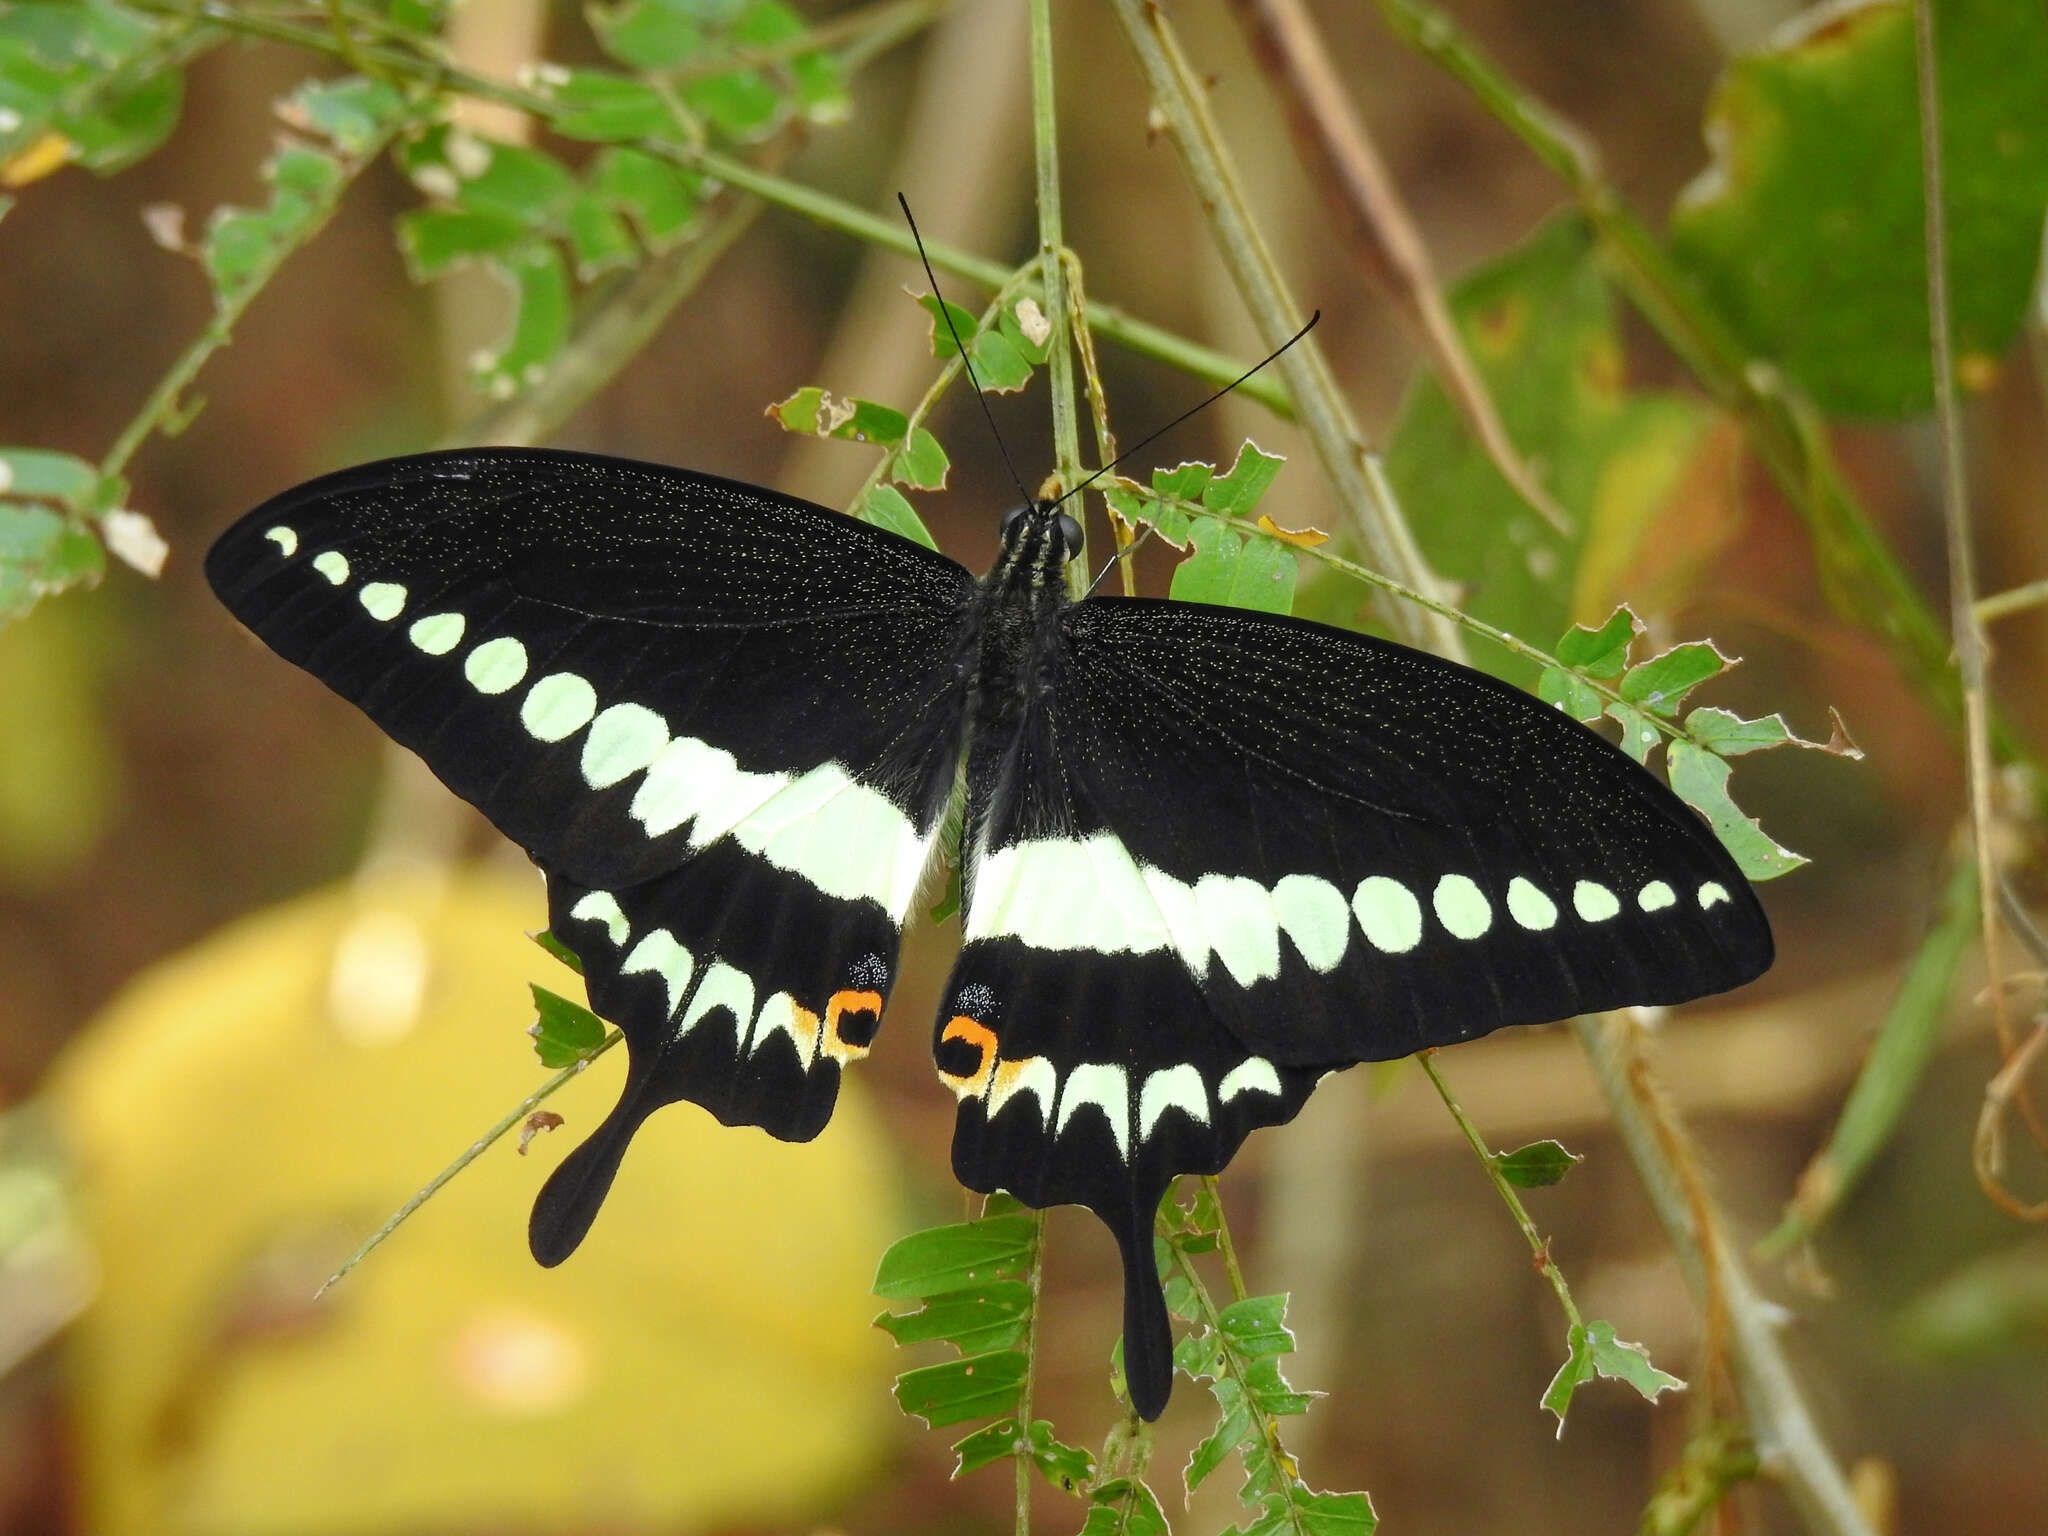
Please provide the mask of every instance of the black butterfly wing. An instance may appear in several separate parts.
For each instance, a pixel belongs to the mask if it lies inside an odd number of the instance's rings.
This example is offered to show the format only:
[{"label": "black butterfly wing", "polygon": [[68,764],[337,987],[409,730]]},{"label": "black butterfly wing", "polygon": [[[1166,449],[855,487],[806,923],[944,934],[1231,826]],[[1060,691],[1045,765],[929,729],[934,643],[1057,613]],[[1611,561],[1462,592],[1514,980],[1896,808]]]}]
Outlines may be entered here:
[{"label": "black butterfly wing", "polygon": [[[1770,965],[1772,939],[1755,895],[1706,825],[1651,775],[1594,732],[1496,679],[1406,648],[1290,618],[1191,604],[1096,598],[1063,611],[1045,674],[1007,761],[969,789],[975,807],[964,948],[938,1026],[939,1065],[962,1094],[955,1172],[973,1188],[1005,1187],[1031,1203],[1086,1203],[1116,1232],[1126,1263],[1126,1354],[1136,1406],[1156,1414],[1170,1383],[1169,1338],[1151,1264],[1151,1215],[1174,1172],[1220,1169],[1252,1127],[1291,1118],[1324,1071],[1594,1009],[1685,1000],[1747,982]],[[1035,1056],[1036,1114],[1000,1091]]]},{"label": "black butterfly wing", "polygon": [[831,1114],[840,1067],[866,1051],[892,978],[900,929],[950,792],[959,752],[971,577],[954,563],[906,540],[766,490],[659,466],[564,452],[482,448],[391,460],[330,475],[277,497],[234,525],[209,552],[207,574],[224,604],[271,646],[358,705],[534,857],[547,876],[552,926],[582,957],[594,1007],[624,1030],[632,1059],[626,1095],[603,1127],[559,1168],[536,1205],[535,1255],[555,1263],[580,1242],[632,1133],[651,1110],[682,1097],[790,1140],[814,1136]]}]

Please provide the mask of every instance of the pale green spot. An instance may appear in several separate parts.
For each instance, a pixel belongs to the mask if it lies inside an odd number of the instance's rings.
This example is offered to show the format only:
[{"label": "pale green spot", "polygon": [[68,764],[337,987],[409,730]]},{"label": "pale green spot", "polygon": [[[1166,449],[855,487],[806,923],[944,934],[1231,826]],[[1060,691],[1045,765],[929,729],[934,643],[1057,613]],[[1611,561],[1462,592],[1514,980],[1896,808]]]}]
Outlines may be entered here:
[{"label": "pale green spot", "polygon": [[660,715],[645,706],[630,703],[610,706],[597,715],[585,742],[580,768],[586,784],[593,790],[605,789],[649,767],[670,740],[666,724]]},{"label": "pale green spot", "polygon": [[465,676],[480,693],[491,695],[502,694],[518,684],[525,676],[528,666],[527,653],[522,643],[514,637],[500,637],[485,642],[470,653],[464,664]]},{"label": "pale green spot", "polygon": [[359,600],[366,611],[377,620],[387,622],[397,617],[403,609],[407,596],[406,588],[400,584],[384,582],[374,582],[366,585],[359,594]]},{"label": "pale green spot", "polygon": [[1709,882],[1701,886],[1699,894],[1699,902],[1702,909],[1708,909],[1715,905],[1732,899],[1726,889],[1717,882]]},{"label": "pale green spot", "polygon": [[1603,922],[1616,916],[1621,909],[1619,900],[1611,890],[1595,882],[1582,880],[1575,885],[1573,893],[1573,906],[1579,917],[1589,923]]},{"label": "pale green spot", "polygon": [[555,673],[542,678],[533,685],[522,704],[520,717],[523,725],[537,740],[550,743],[564,740],[590,722],[596,710],[596,692],[587,680],[573,673]]},{"label": "pale green spot", "polygon": [[347,558],[338,551],[325,551],[312,561],[313,569],[335,586],[340,586],[348,579],[350,568]]},{"label": "pale green spot", "polygon": [[1466,940],[1477,939],[1489,930],[1492,920],[1491,907],[1482,891],[1469,877],[1453,874],[1442,877],[1435,890],[1432,903],[1439,921],[1453,936]]},{"label": "pale green spot", "polygon": [[1372,876],[1362,881],[1354,894],[1352,905],[1362,930],[1375,947],[1386,953],[1404,953],[1416,947],[1422,932],[1422,915],[1418,901],[1404,886],[1389,877]]},{"label": "pale green spot", "polygon": [[289,558],[295,554],[298,546],[298,537],[294,529],[280,525],[266,530],[264,537],[274,542],[284,557]]},{"label": "pale green spot", "polygon": [[1351,914],[1341,892],[1326,880],[1306,875],[1287,875],[1275,884],[1272,895],[1273,912],[1305,962],[1318,973],[1327,973],[1339,963],[1348,945]]},{"label": "pale green spot", "polygon": [[466,626],[464,616],[459,613],[444,612],[423,617],[410,626],[408,633],[413,644],[424,653],[436,656],[445,655],[461,642]]},{"label": "pale green spot", "polygon": [[1510,883],[1507,893],[1507,904],[1510,914],[1522,928],[1533,931],[1546,931],[1554,925],[1558,916],[1558,910],[1554,902],[1540,889],[1525,878],[1517,876]]},{"label": "pale green spot", "polygon": [[1676,904],[1676,893],[1668,883],[1660,880],[1645,885],[1638,894],[1638,902],[1642,912],[1651,913],[1669,908]]}]

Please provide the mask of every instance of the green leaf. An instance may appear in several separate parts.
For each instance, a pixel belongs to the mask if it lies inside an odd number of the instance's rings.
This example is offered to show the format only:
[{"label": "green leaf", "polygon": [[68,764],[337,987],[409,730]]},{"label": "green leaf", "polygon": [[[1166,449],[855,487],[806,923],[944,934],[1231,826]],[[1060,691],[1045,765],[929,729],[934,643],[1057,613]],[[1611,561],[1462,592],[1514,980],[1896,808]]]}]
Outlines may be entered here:
[{"label": "green leaf", "polygon": [[530,935],[539,947],[580,976],[584,969],[579,956],[549,930],[544,929]]},{"label": "green leaf", "polygon": [[530,237],[524,222],[503,213],[486,213],[462,208],[426,207],[413,209],[400,216],[396,226],[400,248],[415,281],[430,281],[462,262],[505,256]]},{"label": "green leaf", "polygon": [[[1876,3],[1815,8],[1763,50],[1731,61],[1710,101],[1706,128],[1715,163],[1678,198],[1670,224],[1674,252],[1746,345],[1781,365],[1825,411],[1890,419],[1925,411],[1932,402],[1913,12],[1905,0]],[[1952,317],[1961,379],[1987,383],[2019,329],[2038,260],[2048,188],[2048,10],[2007,0],[1941,0],[1936,27]]]},{"label": "green leaf", "polygon": [[1748,880],[1759,882],[1783,875],[1809,861],[1781,846],[1765,834],[1758,823],[1735,807],[1727,788],[1731,764],[1682,740],[1671,742],[1668,754],[1668,774],[1672,790],[1705,816]]},{"label": "green leaf", "polygon": [[48,507],[0,501],[0,621],[17,618],[29,611],[40,599],[99,579],[104,570],[105,549],[89,532]]},{"label": "green leaf", "polygon": [[1684,719],[1684,730],[1701,747],[1725,758],[1784,745],[1798,740],[1780,715],[1774,714],[1757,720],[1746,720],[1728,711],[1710,706],[1692,710]]},{"label": "green leaf", "polygon": [[568,274],[559,252],[551,245],[534,242],[490,267],[510,278],[515,294],[515,310],[509,338],[497,352],[483,357],[476,370],[477,386],[492,399],[508,398],[539,380],[568,338],[570,326],[570,292]]},{"label": "green leaf", "polygon": [[[933,358],[943,360],[958,355],[960,348],[955,342],[955,333],[970,346],[977,334],[977,319],[961,306],[942,300],[935,294],[925,293],[917,296],[915,302],[930,315],[928,341]],[[947,323],[948,316],[951,322],[950,329]]]},{"label": "green leaf", "polygon": [[629,268],[637,264],[639,253],[631,232],[622,218],[597,194],[585,191],[571,203],[564,216],[564,230],[578,278],[586,282],[609,270]]},{"label": "green leaf", "polygon": [[696,13],[669,0],[629,0],[621,5],[589,7],[588,18],[599,41],[608,53],[631,68],[649,72],[669,71],[694,61],[706,49],[706,35]]},{"label": "green leaf", "polygon": [[989,392],[1014,392],[1025,388],[1032,375],[1032,365],[1000,329],[980,331],[970,343],[975,381],[982,390]]},{"label": "green leaf", "polygon": [[1120,1478],[1101,1484],[1091,1492],[1091,1506],[1079,1536],[1168,1536],[1169,1527],[1155,1496],[1141,1479]]},{"label": "green leaf", "polygon": [[1094,1460],[1086,1450],[1064,1444],[1054,1437],[1050,1421],[1034,1420],[1028,1438],[1020,1433],[1016,1418],[1008,1416],[956,1442],[953,1448],[960,1458],[953,1474],[955,1478],[999,1460],[1027,1454],[1046,1481],[1066,1492],[1076,1492],[1094,1477]]},{"label": "green leaf", "polygon": [[783,116],[781,95],[764,75],[754,70],[739,70],[734,72],[692,79],[682,86],[682,96],[688,107],[729,138],[745,142],[765,137],[779,126]]},{"label": "green leaf", "polygon": [[1653,721],[1645,712],[1630,704],[1608,702],[1603,712],[1618,723],[1621,728],[1618,743],[1638,764],[1646,764],[1651,754],[1662,740],[1662,735]]},{"label": "green leaf", "polygon": [[353,157],[364,154],[404,111],[406,103],[398,91],[384,81],[354,76],[332,81],[307,81],[288,97],[286,115],[325,137],[344,154]]},{"label": "green leaf", "polygon": [[1190,531],[1196,553],[1175,568],[1169,594],[1177,600],[1214,603],[1282,614],[1290,612],[1299,565],[1292,550],[1284,541],[1257,535],[1246,536],[1213,519],[1197,518]]},{"label": "green leaf", "polygon": [[771,405],[766,412],[790,431],[837,439],[893,446],[903,442],[909,429],[908,417],[896,409],[855,397],[839,397],[817,386],[806,386],[783,401]]},{"label": "green leaf", "polygon": [[1037,1420],[1032,1423],[1029,1441],[1033,1463],[1048,1482],[1064,1491],[1073,1492],[1092,1481],[1095,1475],[1095,1460],[1085,1449],[1065,1444],[1054,1437],[1050,1421]]},{"label": "green leaf", "polygon": [[1034,366],[1041,366],[1048,360],[1050,343],[1050,323],[1045,318],[1037,297],[1025,293],[1003,307],[998,318],[1001,331],[1025,360]]},{"label": "green leaf", "polygon": [[1183,1472],[1183,1482],[1189,1496],[1216,1470],[1235,1448],[1253,1432],[1249,1408],[1241,1400],[1220,1415],[1212,1432],[1194,1449]]},{"label": "green leaf", "polygon": [[906,497],[892,485],[879,482],[869,488],[855,512],[862,520],[933,549],[937,548],[936,542]]},{"label": "green leaf", "polygon": [[886,1299],[905,1299],[958,1291],[971,1286],[1021,1277],[1030,1265],[1037,1223],[1029,1213],[1013,1213],[911,1233],[891,1246],[882,1257],[872,1290]]},{"label": "green leaf", "polygon": [[1619,607],[1599,626],[1574,625],[1558,642],[1554,654],[1566,666],[1603,680],[1619,677],[1626,667],[1628,653],[1634,637],[1642,628],[1641,622],[1628,607]]},{"label": "green leaf", "polygon": [[700,209],[701,178],[643,150],[613,146],[598,156],[589,173],[590,192],[623,211],[639,230],[642,240],[656,252],[672,247],[694,227]]},{"label": "green leaf", "polygon": [[1026,1448],[1015,1417],[1006,1417],[968,1435],[952,1445],[958,1459],[952,1477],[957,1478],[996,1461],[1014,1457]]},{"label": "green leaf", "polygon": [[548,124],[556,132],[568,138],[604,141],[674,137],[679,129],[675,114],[665,97],[646,81],[605,71],[586,69],[560,70],[552,66],[539,74],[540,90],[560,109]]},{"label": "green leaf", "polygon": [[528,1029],[541,1065],[552,1070],[559,1070],[585,1059],[602,1046],[608,1033],[606,1025],[585,1007],[536,984],[529,984],[537,1014],[536,1022]]},{"label": "green leaf", "polygon": [[1616,1340],[1612,1323],[1599,1320],[1568,1327],[1568,1357],[1544,1392],[1540,1405],[1557,1416],[1560,1438],[1576,1388],[1598,1375],[1625,1382],[1651,1401],[1664,1391],[1684,1388],[1685,1382],[1654,1367],[1639,1344]]},{"label": "green leaf", "polygon": [[525,147],[472,137],[453,142],[470,146],[466,149],[452,147],[447,163],[457,178],[456,201],[472,211],[500,214],[520,221],[535,230],[551,228],[576,191],[575,177],[558,161],[547,154]]},{"label": "green leaf", "polygon": [[1377,1518],[1366,1493],[1328,1493],[1315,1491],[1297,1482],[1261,1497],[1262,1515],[1244,1530],[1242,1536],[1362,1536],[1371,1536],[1377,1527]]},{"label": "green leaf", "polygon": [[74,455],[58,451],[27,448],[0,448],[0,495],[49,501],[81,513],[95,510],[99,476],[96,466]]},{"label": "green leaf", "polygon": [[1248,439],[1241,445],[1231,469],[1224,475],[1210,479],[1199,493],[1202,504],[1220,515],[1249,519],[1263,496],[1285,463],[1285,458],[1267,454]]},{"label": "green leaf", "polygon": [[1546,666],[1539,676],[1536,691],[1540,699],[1557,706],[1576,719],[1589,723],[1600,718],[1607,708],[1607,699],[1585,683],[1584,676],[1608,681],[1623,675],[1631,643],[1642,625],[1630,609],[1622,605],[1597,627],[1574,625],[1563,635],[1553,652],[1567,670]]},{"label": "green leaf", "polygon": [[[1449,300],[1463,338],[1512,442],[1539,465],[1546,490],[1572,521],[1570,532],[1559,532],[1512,489],[1435,380],[1423,377],[1405,395],[1385,448],[1385,471],[1433,568],[1468,588],[1471,613],[1518,636],[1551,636],[1576,619],[1607,612],[1625,590],[1665,606],[1684,596],[1704,557],[1731,533],[1742,508],[1726,465],[1731,450],[1724,418],[1691,396],[1631,389],[1609,286],[1584,219],[1568,212],[1548,220],[1520,245],[1454,284]],[[1527,683],[1527,663],[1504,652],[1488,652],[1481,663],[1518,683]]]},{"label": "green leaf", "polygon": [[1553,1139],[1545,1139],[1502,1154],[1494,1154],[1491,1161],[1507,1183],[1518,1188],[1540,1188],[1557,1184],[1581,1158]]},{"label": "green leaf", "polygon": [[896,1382],[895,1393],[902,1410],[925,1420],[931,1428],[1010,1412],[1018,1402],[1029,1363],[1020,1350],[998,1350],[903,1373]]},{"label": "green leaf", "polygon": [[1623,698],[1654,714],[1666,717],[1675,716],[1688,693],[1696,686],[1728,670],[1734,664],[1710,642],[1686,642],[1632,667],[1622,677],[1618,688]]},{"label": "green leaf", "polygon": [[949,464],[948,458],[938,441],[926,428],[920,426],[911,430],[907,443],[892,456],[890,471],[892,479],[916,489],[939,490],[945,487]]},{"label": "green leaf", "polygon": [[873,1322],[902,1345],[937,1340],[951,1341],[965,1355],[1020,1346],[1027,1332],[1031,1302],[1029,1286],[1021,1280],[992,1280],[971,1288],[926,1296],[922,1308],[908,1314],[881,1313]]}]

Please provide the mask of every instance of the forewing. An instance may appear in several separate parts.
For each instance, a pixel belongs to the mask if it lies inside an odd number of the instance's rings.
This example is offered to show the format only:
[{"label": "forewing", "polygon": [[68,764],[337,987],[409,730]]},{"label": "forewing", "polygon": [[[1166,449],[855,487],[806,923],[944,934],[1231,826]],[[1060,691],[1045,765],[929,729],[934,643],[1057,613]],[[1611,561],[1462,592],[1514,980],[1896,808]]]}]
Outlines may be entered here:
[{"label": "forewing", "polygon": [[[1671,1004],[1743,984],[1770,966],[1773,940],[1754,893],[1704,820],[1600,735],[1501,681],[1415,650],[1300,620],[1202,605],[1110,598],[1067,609],[1047,707],[1052,755],[1033,794],[1071,809],[1060,829],[991,825],[977,866],[969,938],[1005,931],[1049,949],[1176,954],[1235,1037],[1274,1060],[1309,1063],[1386,1059],[1516,1025],[1630,1004]],[[1081,860],[1088,870],[1055,914],[1038,913],[1020,893]]]},{"label": "forewing", "polygon": [[[234,525],[208,553],[207,575],[227,608],[271,646],[353,702],[538,860],[599,889],[653,879],[706,840],[707,812],[736,812],[782,777],[834,762],[921,822],[950,789],[955,764],[930,752],[934,724],[959,707],[955,649],[972,578],[952,561],[886,532],[765,489],[634,461],[543,450],[473,449],[384,461],[333,474],[278,496]],[[725,787],[710,806],[681,786],[709,775]]]},{"label": "forewing", "polygon": [[547,876],[552,927],[582,958],[593,1007],[623,1029],[631,1058],[627,1088],[614,1114],[555,1173],[536,1204],[531,1236],[537,1258],[558,1263],[582,1239],[632,1134],[652,1110],[682,1097],[788,1140],[814,1137],[832,1113],[840,1067],[866,1053],[893,977],[900,929],[943,814],[959,755],[970,577],[955,564],[904,540],[772,492],[659,466],[554,451],[472,450],[387,461],[328,476],[276,498],[232,527],[208,555],[208,576],[227,607],[269,644],[359,706],[534,857]]}]

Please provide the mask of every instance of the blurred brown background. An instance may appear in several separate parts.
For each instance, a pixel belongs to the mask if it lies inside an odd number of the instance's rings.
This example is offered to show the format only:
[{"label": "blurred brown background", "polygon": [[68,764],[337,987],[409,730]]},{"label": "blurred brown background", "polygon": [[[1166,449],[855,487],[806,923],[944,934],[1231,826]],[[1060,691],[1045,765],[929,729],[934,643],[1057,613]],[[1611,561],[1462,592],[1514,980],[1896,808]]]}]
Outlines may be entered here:
[{"label": "blurred brown background", "polygon": [[[235,1228],[236,1251],[170,1259],[200,1211],[249,1199],[246,1173],[352,1171],[327,1215],[358,1237],[538,1078],[519,981],[543,975],[515,942],[529,883],[495,905],[509,975],[475,1035],[476,1056],[394,1057],[359,1071],[310,1047],[227,1050],[203,1072],[104,1044],[65,1065],[67,1113],[127,1116],[130,1172],[156,1163],[190,1170],[152,1191],[162,1232],[101,1255],[102,1282],[135,1296],[121,1326],[171,1330],[128,1462],[80,1451],[81,1426],[131,1411],[114,1402],[127,1358],[103,1319],[94,1343],[39,1348],[0,1382],[0,1522],[9,1530],[1003,1529],[1011,1522],[1006,1470],[947,1482],[951,1436],[896,1417],[890,1373],[913,1362],[863,1335],[862,1290],[891,1236],[966,1208],[946,1173],[952,1102],[932,1082],[927,1018],[950,936],[914,932],[887,1031],[864,1069],[864,1141],[784,1173],[793,1200],[782,1236],[747,1233],[780,1262],[703,1286],[788,1287],[742,1339],[780,1338],[795,1320],[794,1372],[831,1355],[845,1406],[812,1402],[771,1423],[779,1448],[831,1437],[845,1454],[801,1468],[772,1454],[744,1480],[781,1501],[655,1488],[637,1505],[586,1471],[514,1508],[481,1475],[408,1506],[345,1507],[348,1475],[314,1508],[229,1485],[283,1453],[220,1448],[247,1403],[289,1403],[360,1485],[377,1482],[391,1446],[371,1435],[351,1464],[350,1418],[390,1414],[371,1361],[467,1359],[456,1345],[369,1332],[330,1361],[324,1330],[366,1328],[372,1289],[439,1225],[463,1250],[455,1196],[431,1206],[337,1295],[338,1313],[300,1306],[302,1274],[320,1270],[337,1240]],[[120,990],[233,920],[354,872],[378,818],[456,815],[389,762],[373,728],[235,630],[199,570],[206,541],[257,500],[321,469],[428,445],[468,408],[444,380],[493,329],[489,284],[438,297],[409,283],[390,237],[415,193],[387,166],[260,300],[201,381],[206,410],[134,464],[135,497],[173,544],[159,584],[121,570],[0,635],[0,1085],[10,1103],[30,1102],[78,1034]],[[1327,1394],[1290,1443],[1318,1486],[1369,1489],[1387,1529],[1406,1532],[1610,1532],[1630,1529],[1686,1431],[1684,1404],[1586,1388],[1560,1441],[1536,1400],[1562,1355],[1563,1322],[1478,1167],[1412,1072],[1333,1081],[1296,1127],[1258,1137],[1223,1181],[1257,1290],[1295,1289],[1303,1351],[1290,1374]],[[1803,533],[1758,474],[1745,478],[1751,514],[1710,595],[1672,619],[1751,659],[1712,699],[1748,714],[1781,709],[1806,735],[1840,709],[1869,757],[1859,765],[1802,753],[1744,761],[1743,805],[1812,866],[1766,889],[1782,959],[1740,998],[1697,1006],[1668,1028],[1664,1067],[1745,1238],[1767,1230],[1828,1124],[1904,958],[1926,923],[1960,805],[1958,769],[1937,731],[1868,641],[1839,628],[1814,592]],[[2045,1241],[1999,1215],[1977,1192],[1968,1141],[1984,1080],[1996,1069],[1982,1021],[1965,1006],[1901,1133],[1822,1242],[1832,1296],[1763,1273],[1832,1445],[1896,1487],[1898,1529],[1999,1536],[2048,1524],[2048,1269]],[[160,200],[191,209],[253,199],[273,101],[310,68],[282,49],[234,47],[193,70],[183,124],[164,150],[100,182],[78,171],[27,188],[0,228],[0,437],[95,458],[204,320],[209,296],[191,266],[151,244],[137,210]],[[772,211],[724,259],[654,344],[558,440],[844,498],[868,464],[837,444],[796,445],[761,408],[810,382],[909,404],[925,379],[923,316],[895,294],[910,266]],[[786,173],[882,211],[901,188],[930,235],[1021,258],[1032,240],[1023,30],[1016,6],[970,3],[857,78],[851,123],[814,136]],[[1729,48],[1755,43],[1791,9],[1777,0],[1459,0],[1454,10],[1529,88],[1597,141],[1613,179],[1654,223],[1700,166],[1703,101]],[[1255,342],[1209,246],[1168,145],[1147,141],[1145,93],[1104,12],[1059,5],[1068,242],[1095,296],[1244,356]],[[1568,1038],[1557,1030],[1462,1047],[1443,1061],[1497,1146],[1555,1134],[1589,1160],[1556,1190],[1531,1197],[1588,1314],[1610,1318],[1668,1370],[1696,1375],[1699,1322]],[[522,1163],[508,1146],[485,1162],[503,1189],[489,1260],[451,1257],[475,1314],[450,1315],[450,1339],[504,1314],[569,1316],[631,1354],[637,1295],[661,1293],[678,1254],[721,1243],[722,1213],[672,1213],[651,1197],[764,1177],[757,1132],[689,1137],[628,1163],[650,1198],[599,1223],[617,1252],[544,1280],[521,1250],[524,1201],[600,1106],[600,1086],[556,1103],[572,1124]],[[1512,244],[1562,200],[1559,186],[1440,75],[1392,42],[1364,6],[1331,0],[1314,8],[1441,269],[1447,276]],[[1372,436],[1416,368],[1413,350],[1333,233],[1225,9],[1177,5],[1269,236]],[[1970,405],[1987,591],[2039,576],[2046,539],[2041,384],[2023,358]],[[1113,1418],[1104,1359],[1115,1334],[1114,1255],[1090,1221],[1055,1220],[1041,1408],[1070,1440],[1097,1444]],[[599,1414],[592,1437],[622,1434],[646,1397],[551,1366],[548,1326],[508,1324],[514,1377],[571,1385],[524,1398],[471,1393],[478,1421],[540,1426],[533,1444],[493,1454],[545,1463],[584,1455],[548,1427]],[[1839,449],[1929,593],[1943,587],[1930,435],[1920,428],[1845,434]],[[950,492],[920,506],[949,553],[978,568],[1008,491],[968,400],[949,400],[935,426],[956,460]],[[1228,455],[1240,436],[1285,453],[1301,446],[1253,404],[1228,401],[1157,446],[1158,461]],[[1192,382],[1112,350],[1103,353],[1119,426],[1128,437],[1196,398]],[[1983,1312],[1992,1321],[1935,1337],[1915,1317],[1929,1288],[1994,1259],[2013,1271]],[[2038,733],[2048,619],[2000,628],[1998,683],[2018,722]],[[1177,1466],[1208,1426],[1184,1383],[1161,1431],[1152,1483],[1175,1509]],[[1041,388],[995,403],[1027,473],[1046,460]],[[807,1250],[818,1185],[868,1190],[841,1243]],[[171,999],[191,1038],[239,1038],[240,999]],[[1332,520],[1310,468],[1285,475],[1268,507],[1289,523]],[[1227,1470],[1182,1520],[1191,1531],[1234,1520]],[[1330,1166],[1317,1119],[1363,1117],[1363,1146]],[[426,924],[461,923],[444,891],[330,898],[424,904]],[[466,817],[446,835],[519,880],[491,834]],[[145,1301],[158,1263],[185,1276],[177,1308],[154,1320]],[[1768,1492],[1737,1501],[1746,1529],[1794,1529]],[[1642,331],[1628,365],[1646,381],[1679,372]],[[294,1397],[292,1360],[326,1361],[331,1385]],[[328,943],[314,912],[291,936],[246,941],[279,949]],[[705,1422],[771,1411],[743,1384]],[[1043,1492],[1045,1529],[1075,1529],[1080,1509]],[[664,1370],[687,1375],[702,1345],[669,1338]],[[128,1505],[94,1479],[157,1490]],[[581,24],[549,18],[548,51]],[[715,1462],[686,1436],[666,1454]]]}]

